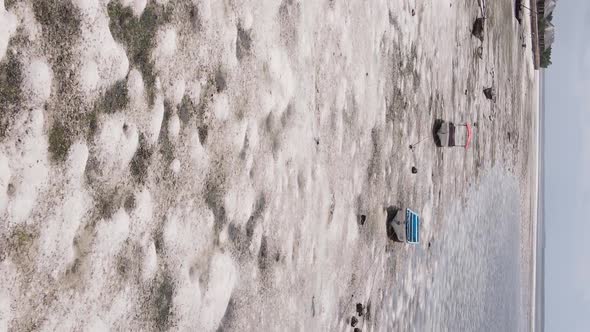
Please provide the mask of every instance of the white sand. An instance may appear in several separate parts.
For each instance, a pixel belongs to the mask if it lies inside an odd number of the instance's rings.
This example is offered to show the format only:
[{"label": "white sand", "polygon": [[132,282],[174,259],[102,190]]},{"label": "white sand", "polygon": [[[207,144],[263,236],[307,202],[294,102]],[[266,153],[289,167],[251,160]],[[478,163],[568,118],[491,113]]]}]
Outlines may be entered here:
[{"label": "white sand", "polygon": [[38,59],[33,59],[25,70],[25,77],[23,81],[23,92],[28,95],[28,99],[31,100],[32,105],[38,107],[44,103],[50,97],[52,84],[53,73],[49,66],[44,60]]},{"label": "white sand", "polygon": [[17,25],[17,17],[12,13],[6,11],[4,4],[4,0],[0,0],[0,20],[2,23],[0,27],[0,61],[4,58],[10,38],[15,33]]},{"label": "white sand", "polygon": [[[489,30],[484,43],[484,60],[475,57],[480,42],[470,36],[470,27],[479,10],[478,3],[371,1],[167,1],[123,0],[119,9],[115,0],[76,0],[52,3],[48,8],[71,8],[76,34],[63,36],[64,45],[58,45],[30,12],[39,9],[29,0],[6,11],[0,2],[0,46],[0,61],[11,51],[17,53],[23,76],[19,97],[6,101],[9,109],[0,119],[7,129],[0,142],[0,329],[85,330],[214,330],[221,328],[249,330],[344,330],[357,302],[372,303],[371,318],[359,323],[363,330],[403,330],[429,308],[425,300],[438,258],[427,253],[427,242],[447,231],[445,206],[455,206],[483,171],[496,165],[510,177],[522,179],[527,172],[530,130],[527,100],[532,78],[530,48],[521,48],[519,38],[528,31],[513,21],[509,1],[489,5]],[[423,217],[423,243],[416,247],[392,245],[385,235],[385,207],[391,204],[414,207]],[[429,138],[411,152],[407,146],[428,137],[436,118],[479,122],[473,150],[436,150]],[[124,41],[118,24],[141,24],[147,37],[137,32]],[[498,104],[484,100],[482,89],[494,83],[498,91]],[[428,257],[427,264],[415,266],[413,256]],[[13,37],[20,32],[29,40],[26,45]],[[520,137],[508,143],[506,130]],[[528,197],[527,185],[520,185],[523,199]],[[66,132],[56,131],[56,123],[64,123]],[[368,217],[362,227],[358,222],[361,213]],[[411,166],[418,166],[418,176],[410,173]],[[389,290],[403,294],[392,300]],[[135,42],[145,48],[137,52]]]},{"label": "white sand", "polygon": [[73,0],[72,2],[79,8],[81,16],[81,27],[82,31],[80,40],[77,46],[79,57],[79,68],[78,78],[81,90],[89,101],[93,101],[98,93],[103,92],[106,87],[125,77],[129,70],[129,61],[122,46],[114,40],[109,29],[109,18],[104,7],[107,4],[101,0]]},{"label": "white sand", "polygon": [[134,15],[140,17],[147,4],[147,0],[122,0],[121,3],[125,6],[131,7],[133,11]]}]

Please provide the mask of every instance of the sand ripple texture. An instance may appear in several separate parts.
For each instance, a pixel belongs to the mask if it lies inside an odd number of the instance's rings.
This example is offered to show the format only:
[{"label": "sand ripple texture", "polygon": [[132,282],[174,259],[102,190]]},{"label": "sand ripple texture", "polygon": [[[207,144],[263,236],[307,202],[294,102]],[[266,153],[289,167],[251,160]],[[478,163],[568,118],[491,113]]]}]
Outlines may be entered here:
[{"label": "sand ripple texture", "polygon": [[[463,213],[465,218],[485,219],[465,197],[490,171],[506,181],[496,198],[506,191],[526,203],[531,114],[528,104],[533,73],[527,37],[529,23],[517,24],[510,1],[491,1],[484,42],[470,36],[471,23],[480,13],[477,1],[225,0],[0,0],[0,330],[84,331],[97,330],[171,330],[188,331],[245,330],[278,331],[307,329],[321,331],[348,329],[357,301],[368,309],[358,325],[364,330],[388,330],[416,325],[427,327],[456,308],[441,308],[436,301],[424,301],[427,292],[442,298],[453,287],[444,276],[472,267],[484,269],[474,282],[483,297],[490,291],[486,264],[463,260],[454,268],[442,267],[469,248],[446,244],[454,238],[474,247],[467,231],[482,232],[474,227],[459,230],[448,221]],[[424,218],[423,243],[417,248],[391,244],[385,236],[384,207],[392,204],[413,206]],[[436,151],[430,138],[410,152],[408,145],[429,136],[436,118],[478,122],[473,150]],[[504,215],[515,206],[505,202],[497,218],[526,218],[526,212]],[[486,101],[481,89],[495,85],[498,102]],[[438,248],[428,253],[429,240]],[[480,242],[490,235],[477,233]],[[515,252],[527,252],[527,243]],[[505,252],[495,244],[488,248]]]}]

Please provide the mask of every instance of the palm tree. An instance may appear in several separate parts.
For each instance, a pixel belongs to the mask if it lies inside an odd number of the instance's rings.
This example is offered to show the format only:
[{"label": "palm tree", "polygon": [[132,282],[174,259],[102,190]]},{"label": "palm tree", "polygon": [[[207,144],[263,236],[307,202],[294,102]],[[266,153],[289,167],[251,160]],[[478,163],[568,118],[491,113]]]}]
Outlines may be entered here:
[{"label": "palm tree", "polygon": [[552,64],[551,59],[551,55],[552,49],[553,48],[549,47],[542,52],[541,56],[540,65],[542,68],[546,68],[550,65]]}]

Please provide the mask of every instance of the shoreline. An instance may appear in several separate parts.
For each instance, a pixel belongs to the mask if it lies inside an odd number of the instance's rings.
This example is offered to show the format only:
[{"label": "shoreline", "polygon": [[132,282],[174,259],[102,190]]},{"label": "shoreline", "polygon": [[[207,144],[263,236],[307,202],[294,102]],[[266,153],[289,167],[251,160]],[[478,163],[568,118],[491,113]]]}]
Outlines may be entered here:
[{"label": "shoreline", "polygon": [[540,67],[540,55],[539,42],[538,33],[538,28],[537,7],[536,0],[530,0],[530,7],[531,29],[532,48],[533,54],[533,60],[534,68],[538,70]]},{"label": "shoreline", "polygon": [[531,259],[532,263],[531,276],[531,330],[536,332],[536,318],[537,314],[536,309],[537,293],[536,295],[537,280],[536,276],[537,272],[537,249],[538,242],[537,239],[538,227],[539,187],[539,181],[540,155],[539,151],[540,147],[540,136],[541,130],[539,126],[540,122],[540,99],[541,97],[539,72],[536,72],[535,87],[537,96],[536,100],[535,111],[536,112],[533,138],[534,156],[532,165],[534,170],[531,175],[533,186],[531,201],[532,227],[532,242]]}]

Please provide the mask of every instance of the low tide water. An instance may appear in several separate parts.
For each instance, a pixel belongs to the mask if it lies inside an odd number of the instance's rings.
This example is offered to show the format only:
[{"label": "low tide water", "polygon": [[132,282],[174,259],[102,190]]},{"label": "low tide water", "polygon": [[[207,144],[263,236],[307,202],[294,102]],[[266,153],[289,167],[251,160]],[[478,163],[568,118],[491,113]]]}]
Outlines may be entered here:
[{"label": "low tide water", "polygon": [[525,310],[522,304],[523,284],[520,265],[520,224],[521,216],[518,181],[498,167],[487,172],[478,184],[469,190],[466,202],[456,204],[445,219],[444,233],[434,237],[430,248],[418,248],[413,252],[414,258],[405,276],[390,285],[394,290],[389,295],[392,300],[388,328],[421,331],[523,331],[527,329]]},{"label": "low tide water", "polygon": [[497,169],[493,169],[482,180],[479,185],[469,193],[466,206],[456,206],[447,221],[449,231],[437,242],[435,265],[431,290],[427,292],[431,305],[427,306],[426,320],[422,322],[427,329],[432,331],[441,329],[455,331],[509,331],[522,330],[524,326],[524,316],[521,304],[521,277],[519,260],[520,219],[519,188],[516,180]]}]

